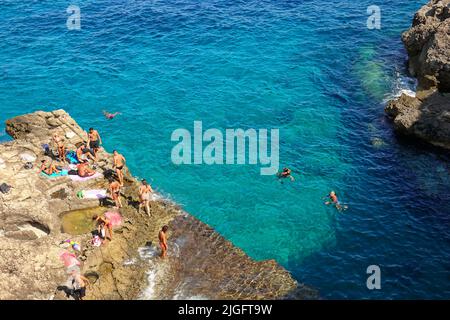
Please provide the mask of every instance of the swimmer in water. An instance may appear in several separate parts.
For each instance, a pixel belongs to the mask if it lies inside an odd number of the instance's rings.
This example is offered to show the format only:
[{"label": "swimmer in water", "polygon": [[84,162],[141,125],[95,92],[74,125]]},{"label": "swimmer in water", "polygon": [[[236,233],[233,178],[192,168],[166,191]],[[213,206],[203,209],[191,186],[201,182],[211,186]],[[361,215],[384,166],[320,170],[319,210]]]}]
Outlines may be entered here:
[{"label": "swimmer in water", "polygon": [[349,207],[345,205],[343,205],[340,203],[336,194],[334,191],[331,191],[327,197],[331,200],[330,201],[326,201],[325,204],[326,205],[334,204],[336,208],[340,211],[346,210]]},{"label": "swimmer in water", "polygon": [[282,179],[286,178],[290,178],[291,181],[295,181],[294,177],[290,174],[292,173],[291,169],[290,169],[286,167],[287,168],[283,168],[282,172],[277,173],[278,178],[284,178]]},{"label": "swimmer in water", "polygon": [[117,115],[121,114],[120,112],[110,113],[104,110],[103,109],[103,113],[106,118],[110,120],[114,119]]}]

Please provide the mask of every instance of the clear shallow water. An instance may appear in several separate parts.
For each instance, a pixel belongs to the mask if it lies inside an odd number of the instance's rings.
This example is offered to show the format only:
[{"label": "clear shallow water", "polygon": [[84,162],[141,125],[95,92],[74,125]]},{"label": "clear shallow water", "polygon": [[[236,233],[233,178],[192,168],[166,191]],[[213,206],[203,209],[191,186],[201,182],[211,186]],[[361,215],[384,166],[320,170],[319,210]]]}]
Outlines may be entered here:
[{"label": "clear shallow water", "polygon": [[[413,14],[425,1],[384,1],[382,5],[382,31],[366,30],[367,9],[371,1],[144,1],[97,1],[82,1],[82,31],[67,31],[67,1],[2,1],[0,13],[0,120],[40,109],[65,108],[85,129],[93,125],[102,133],[107,150],[115,148],[124,153],[133,172],[150,180],[159,191],[183,205],[186,210],[212,226],[255,259],[275,258],[300,281],[317,288],[324,298],[450,298],[450,254],[450,196],[446,192],[450,184],[447,156],[399,143],[392,134],[383,112],[383,100],[411,85],[403,78],[405,55],[398,35],[410,25]],[[297,182],[280,184],[274,177],[259,176],[259,168],[254,166],[174,166],[170,160],[172,130],[185,127],[192,130],[194,120],[202,120],[204,128],[280,128],[280,163],[295,169]],[[321,198],[333,188],[350,207],[344,215],[324,206]],[[377,263],[382,269],[382,291],[369,291],[366,287],[366,267]],[[114,121],[103,120],[102,109],[124,112]]]}]

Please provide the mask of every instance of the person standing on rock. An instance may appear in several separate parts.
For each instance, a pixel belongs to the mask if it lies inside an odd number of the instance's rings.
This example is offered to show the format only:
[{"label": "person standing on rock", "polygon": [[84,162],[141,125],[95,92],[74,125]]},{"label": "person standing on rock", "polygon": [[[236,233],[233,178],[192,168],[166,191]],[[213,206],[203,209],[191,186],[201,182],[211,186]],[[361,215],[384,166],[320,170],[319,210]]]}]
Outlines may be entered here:
[{"label": "person standing on rock", "polygon": [[112,179],[110,181],[109,191],[112,199],[115,203],[117,209],[118,207],[118,209],[122,208],[122,205],[120,197],[120,192],[121,188],[120,183]]},{"label": "person standing on rock", "polygon": [[147,182],[144,178],[143,178],[141,187],[139,189],[139,202],[140,202],[138,210],[140,212],[142,206],[144,206],[146,212],[150,217],[150,207],[149,202],[150,204],[150,198],[153,191],[151,187]]},{"label": "person standing on rock", "polygon": [[112,225],[111,221],[104,216],[99,216],[95,215],[92,219],[97,223],[97,230],[101,235],[101,228],[103,224],[108,230],[110,240],[112,241],[113,233],[112,229]]},{"label": "person standing on rock", "polygon": [[124,156],[118,153],[117,150],[114,150],[113,155],[114,153],[113,162],[113,169],[115,169],[117,175],[119,180],[120,185],[123,187],[124,183],[124,178],[123,171],[126,160]]},{"label": "person standing on rock", "polygon": [[53,141],[58,152],[58,157],[60,162],[66,163],[65,155],[66,153],[66,149],[64,143],[63,138],[59,137],[58,134],[55,133],[53,136]]},{"label": "person standing on rock", "polygon": [[163,226],[161,231],[160,231],[158,236],[159,238],[159,242],[161,249],[161,253],[160,257],[163,258],[165,258],[166,257],[168,248],[167,243],[167,232],[169,227],[166,225],[164,226]]},{"label": "person standing on rock", "polygon": [[90,128],[89,131],[88,136],[88,140],[89,146],[93,151],[95,159],[96,161],[97,159],[97,153],[99,150],[102,143],[102,142],[101,138],[97,130]]}]

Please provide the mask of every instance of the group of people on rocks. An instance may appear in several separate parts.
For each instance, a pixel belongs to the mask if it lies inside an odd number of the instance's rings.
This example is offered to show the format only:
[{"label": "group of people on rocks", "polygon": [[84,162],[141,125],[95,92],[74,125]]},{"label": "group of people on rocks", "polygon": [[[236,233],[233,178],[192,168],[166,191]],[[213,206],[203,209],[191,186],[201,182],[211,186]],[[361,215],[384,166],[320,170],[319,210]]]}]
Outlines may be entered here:
[{"label": "group of people on rocks", "polygon": [[[89,164],[91,160],[95,166],[98,161],[99,153],[102,143],[101,137],[97,130],[90,128],[87,134],[87,140],[82,143],[73,153],[77,163],[76,167],[78,176],[85,178],[90,177],[96,174],[95,167],[91,168]],[[108,178],[109,186],[108,192],[117,210],[123,207],[121,199],[121,190],[124,186],[124,168],[126,164],[126,158],[115,149],[113,152],[113,164],[112,169],[116,176],[112,175]],[[90,284],[89,280],[79,272],[81,271],[77,268],[68,270],[71,276],[72,292],[73,297],[78,300],[82,300],[86,294],[86,289]],[[143,207],[146,215],[151,216],[150,203],[152,199],[153,190],[149,183],[144,179],[138,191],[139,204],[138,211],[139,213]],[[96,226],[98,236],[105,240],[109,238],[112,242],[113,234],[113,225],[109,219],[104,215],[95,215],[92,219]],[[52,137],[53,148],[57,151],[57,156],[53,155],[62,165],[73,164],[73,159],[69,159],[68,155],[68,151],[62,137],[55,133]],[[166,258],[168,249],[167,238],[168,226],[164,225],[158,234],[159,243],[161,251],[160,258]],[[49,175],[62,172],[62,168],[47,160],[43,159],[41,163],[40,172]],[[104,114],[109,119],[113,119],[117,114]],[[106,235],[107,230],[108,238]]]}]

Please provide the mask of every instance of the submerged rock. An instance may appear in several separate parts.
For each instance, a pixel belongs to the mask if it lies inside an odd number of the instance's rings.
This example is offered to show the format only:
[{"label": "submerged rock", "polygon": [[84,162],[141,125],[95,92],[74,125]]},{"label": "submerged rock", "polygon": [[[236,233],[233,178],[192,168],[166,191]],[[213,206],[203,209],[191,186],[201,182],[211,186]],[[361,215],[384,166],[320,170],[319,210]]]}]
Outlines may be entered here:
[{"label": "submerged rock", "polygon": [[[150,270],[148,264],[140,262],[138,250],[149,244],[156,254],[157,235],[162,225],[170,224],[174,233],[169,232],[169,245],[180,249],[167,259],[167,267],[173,271],[172,278],[164,278],[155,285],[153,299],[177,298],[176,292],[207,295],[207,298],[253,299],[304,298],[315,297],[315,291],[297,284],[288,272],[273,261],[255,262],[208,226],[180,210],[176,205],[157,197],[151,203],[151,217],[138,213],[136,207],[139,182],[126,171],[126,185],[123,191],[124,207],[120,212],[124,223],[116,228],[112,240],[99,247],[90,245],[91,231],[95,229],[91,219],[92,213],[109,211],[108,204],[97,200],[80,199],[75,195],[82,189],[105,189],[108,182],[104,179],[96,179],[81,183],[64,176],[51,180],[41,176],[37,171],[24,168],[23,154],[34,155],[25,157],[37,168],[44,155],[43,144],[48,144],[54,132],[66,137],[66,146],[73,150],[87,135],[65,111],[59,110],[52,112],[38,112],[18,117],[7,121],[7,132],[17,140],[0,144],[0,183],[6,183],[12,186],[11,191],[5,194],[0,193],[0,289],[0,299],[66,299],[65,292],[68,274],[59,257],[68,247],[63,242],[69,238],[81,244],[81,253],[76,252],[81,263],[81,270],[92,282],[92,287],[87,290],[87,299],[136,299],[142,296],[149,284],[147,274]],[[112,155],[102,150],[99,155],[98,171],[104,173],[112,168]],[[188,291],[179,290],[178,284],[189,284]],[[292,296],[299,290],[305,294]]]},{"label": "submerged rock", "polygon": [[387,113],[394,121],[394,129],[401,134],[416,137],[439,147],[450,148],[450,15],[450,0],[433,0],[421,8],[414,16],[412,27],[401,35],[409,56],[409,73],[418,79],[418,85],[415,97],[403,94],[397,99],[390,101],[385,109]]}]

